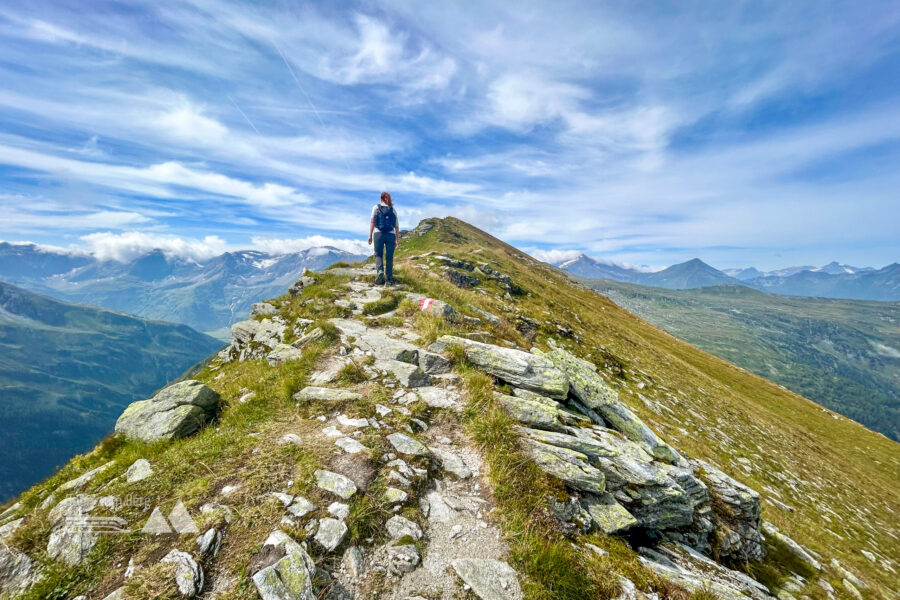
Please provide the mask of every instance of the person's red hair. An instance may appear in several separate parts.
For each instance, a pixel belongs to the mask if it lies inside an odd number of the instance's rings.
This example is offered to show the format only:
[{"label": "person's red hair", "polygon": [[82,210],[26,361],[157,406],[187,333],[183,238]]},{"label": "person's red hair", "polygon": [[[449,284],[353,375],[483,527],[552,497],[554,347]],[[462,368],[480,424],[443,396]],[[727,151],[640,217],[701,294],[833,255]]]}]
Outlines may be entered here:
[{"label": "person's red hair", "polygon": [[381,201],[392,207],[392,200],[391,195],[387,192],[382,192],[381,197]]}]

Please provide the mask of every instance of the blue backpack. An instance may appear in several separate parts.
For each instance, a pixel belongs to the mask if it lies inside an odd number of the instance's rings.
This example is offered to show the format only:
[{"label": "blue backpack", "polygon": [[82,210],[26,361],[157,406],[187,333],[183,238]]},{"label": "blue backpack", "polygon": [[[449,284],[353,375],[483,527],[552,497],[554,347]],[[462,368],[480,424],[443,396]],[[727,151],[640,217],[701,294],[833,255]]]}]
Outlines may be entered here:
[{"label": "blue backpack", "polygon": [[392,233],[395,229],[397,225],[397,220],[395,212],[393,208],[382,204],[378,206],[374,220],[375,227],[382,233]]}]

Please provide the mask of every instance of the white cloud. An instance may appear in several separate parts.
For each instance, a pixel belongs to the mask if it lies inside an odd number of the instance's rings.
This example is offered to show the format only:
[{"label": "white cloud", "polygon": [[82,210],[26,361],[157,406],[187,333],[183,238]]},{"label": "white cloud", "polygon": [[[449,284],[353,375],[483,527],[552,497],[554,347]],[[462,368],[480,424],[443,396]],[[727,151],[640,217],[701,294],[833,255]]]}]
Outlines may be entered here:
[{"label": "white cloud", "polygon": [[420,91],[446,88],[457,69],[455,61],[451,58],[440,54],[426,43],[414,44],[406,32],[399,30],[391,30],[386,23],[368,15],[356,14],[354,20],[357,30],[356,34],[348,36],[353,52],[347,55],[339,45],[324,50],[324,55],[318,75],[344,85],[383,83],[399,84],[407,88],[410,93]]},{"label": "white cloud", "polygon": [[123,262],[132,260],[150,251],[158,249],[170,256],[202,261],[226,252],[227,244],[218,236],[207,236],[202,239],[185,238],[176,235],[149,233],[132,231],[121,233],[101,232],[85,235],[80,238],[88,251],[100,260],[114,260]]},{"label": "white cloud", "polygon": [[339,239],[318,235],[314,235],[302,238],[276,238],[252,237],[252,244],[254,248],[272,254],[286,254],[300,251],[315,247],[330,246],[338,249],[357,254],[369,254],[372,250],[365,240],[355,239]]},{"label": "white cloud", "polygon": [[582,251],[576,250],[565,250],[553,249],[549,250],[537,249],[528,250],[528,254],[540,261],[550,264],[557,265],[563,262],[576,258],[582,254]]},{"label": "white cloud", "polygon": [[184,102],[182,105],[167,111],[155,119],[155,124],[164,135],[174,138],[204,145],[208,145],[222,142],[228,133],[228,129],[216,120],[205,116],[201,110]]},{"label": "white cloud", "polygon": [[53,173],[71,179],[78,179],[105,186],[142,193],[164,198],[178,197],[181,193],[178,188],[185,188],[239,199],[251,205],[263,208],[273,208],[309,204],[310,198],[291,187],[271,182],[258,184],[213,172],[190,168],[174,161],[155,164],[145,167],[135,167],[97,162],[80,161],[22,149],[0,144],[0,163]]}]

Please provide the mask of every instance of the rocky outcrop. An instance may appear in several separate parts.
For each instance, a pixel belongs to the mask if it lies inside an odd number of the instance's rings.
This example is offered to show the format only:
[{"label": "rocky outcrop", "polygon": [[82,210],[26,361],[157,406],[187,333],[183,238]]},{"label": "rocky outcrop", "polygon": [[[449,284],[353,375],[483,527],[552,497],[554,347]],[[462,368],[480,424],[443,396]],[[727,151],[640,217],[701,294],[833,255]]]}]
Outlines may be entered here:
[{"label": "rocky outcrop", "polygon": [[170,440],[187,436],[197,431],[215,415],[220,396],[211,388],[197,380],[186,380],[168,386],[149,399],[132,403],[125,410],[116,422],[115,432],[124,435],[129,438],[143,441]]},{"label": "rocky outcrop", "polygon": [[451,346],[458,346],[462,347],[469,362],[488,373],[514,385],[558,399],[565,399],[569,390],[569,382],[567,376],[546,358],[511,348],[505,348],[454,336],[445,335],[439,338],[428,350],[441,353]]},{"label": "rocky outcrop", "polygon": [[648,451],[653,456],[676,465],[680,459],[676,451],[664,442],[629,409],[618,400],[618,394],[603,379],[597,372],[595,366],[561,349],[557,349],[545,355],[548,360],[568,375],[572,394],[586,406],[600,414],[606,422]]}]

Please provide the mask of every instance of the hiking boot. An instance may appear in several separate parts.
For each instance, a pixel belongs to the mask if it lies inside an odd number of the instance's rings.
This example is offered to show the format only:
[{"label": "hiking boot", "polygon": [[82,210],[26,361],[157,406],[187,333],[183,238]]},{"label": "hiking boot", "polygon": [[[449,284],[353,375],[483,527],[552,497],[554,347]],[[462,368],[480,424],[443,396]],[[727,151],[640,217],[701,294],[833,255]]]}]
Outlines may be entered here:
[{"label": "hiking boot", "polygon": [[388,279],[385,285],[388,286],[394,286],[395,284],[395,283],[393,279]]},{"label": "hiking boot", "polygon": [[385,283],[385,279],[384,274],[383,272],[379,271],[376,276],[375,283],[377,285],[381,285]]}]

